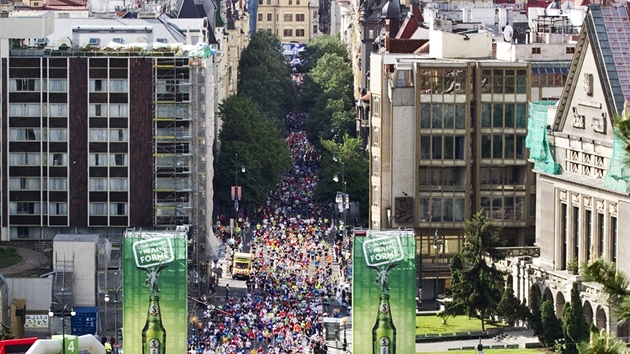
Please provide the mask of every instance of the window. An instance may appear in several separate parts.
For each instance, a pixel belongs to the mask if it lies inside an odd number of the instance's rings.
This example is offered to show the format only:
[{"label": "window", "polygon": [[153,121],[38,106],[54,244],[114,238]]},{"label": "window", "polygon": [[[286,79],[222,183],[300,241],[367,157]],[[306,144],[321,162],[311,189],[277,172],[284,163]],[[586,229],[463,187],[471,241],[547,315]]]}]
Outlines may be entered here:
[{"label": "window", "polygon": [[90,87],[90,92],[102,92],[106,90],[106,80],[104,79],[90,79],[89,83]]},{"label": "window", "polygon": [[114,39],[113,37],[112,42],[119,44],[123,44],[124,42],[123,38],[117,37],[115,38]]},{"label": "window", "polygon": [[520,221],[525,221],[525,197],[517,195],[505,195],[503,196],[483,196],[480,198],[481,206],[486,212],[487,216],[494,221],[505,221],[509,222]]},{"label": "window", "polygon": [[465,129],[465,104],[451,104],[429,103],[423,103],[421,106],[420,125],[422,129]]},{"label": "window", "polygon": [[49,87],[48,88],[49,92],[66,92],[67,90],[67,79],[54,79],[50,78],[52,79],[48,79],[48,83]]},{"label": "window", "polygon": [[532,54],[541,54],[541,48],[539,47],[532,47]]},{"label": "window", "polygon": [[313,13],[313,19],[317,19],[318,15],[318,11],[316,9]]},{"label": "window", "polygon": [[111,203],[110,206],[110,215],[115,216],[123,216],[128,214],[127,207],[127,203]]},{"label": "window", "polygon": [[10,166],[41,166],[41,154],[38,152],[25,153],[23,152],[21,153],[10,153],[9,156],[10,162]]},{"label": "window", "polygon": [[113,103],[109,105],[109,116],[112,117],[127,117],[127,104],[125,103]]},{"label": "window", "polygon": [[[271,13],[267,13],[267,21],[270,22],[272,21],[272,15]],[[268,0],[268,5],[270,2],[270,0]]]},{"label": "window", "polygon": [[482,128],[492,128],[525,129],[527,125],[526,103],[519,103],[515,104],[511,103],[497,103],[493,104],[489,103],[482,103]]},{"label": "window", "polygon": [[465,140],[465,135],[435,135],[433,136],[421,136],[421,159],[429,159],[438,160],[442,159],[447,160],[463,160],[466,151]]},{"label": "window", "polygon": [[49,182],[49,190],[52,191],[67,191],[68,189],[68,179],[65,177],[49,177],[48,184]]},{"label": "window", "polygon": [[573,209],[573,255],[572,259],[576,259],[576,260],[580,261],[580,227],[581,223],[580,214],[580,208],[574,206]]},{"label": "window", "polygon": [[106,191],[108,183],[107,182],[107,178],[105,177],[91,177],[89,183],[90,192],[91,191]]},{"label": "window", "polygon": [[[258,21],[262,22],[263,20],[263,15],[262,13],[258,13]],[[262,2],[262,0],[259,1]]]},{"label": "window", "polygon": [[293,20],[293,15],[291,14],[284,14],[284,16],[283,17],[285,22],[292,22]]},{"label": "window", "polygon": [[50,202],[48,205],[48,214],[51,215],[67,215],[68,213],[68,207],[67,203],[63,202]]},{"label": "window", "polygon": [[107,140],[107,129],[105,128],[90,128],[89,131],[90,142],[106,142]]},{"label": "window", "polygon": [[9,183],[9,190],[41,190],[41,179],[38,177],[11,177]]},{"label": "window", "polygon": [[525,134],[504,134],[506,135],[498,134],[494,135],[488,134],[482,134],[481,141],[482,146],[481,151],[482,158],[490,158],[523,159],[524,157],[525,145]]},{"label": "window", "polygon": [[300,0],[296,0],[296,5],[300,5]]},{"label": "window", "polygon": [[313,33],[318,33],[318,27],[319,26],[315,25],[313,27]]},{"label": "window", "polygon": [[441,168],[430,166],[421,166],[419,169],[419,187],[421,191],[441,190],[445,191],[449,190],[458,191],[464,191],[466,187],[466,169],[463,167],[455,167]]},{"label": "window", "polygon": [[41,213],[41,204],[38,202],[9,202],[9,208],[10,214],[19,215],[35,215]]},{"label": "window", "polygon": [[611,262],[616,263],[617,261],[618,238],[618,232],[617,217],[611,216],[610,219],[611,246],[611,251],[610,249],[611,254],[610,259]]},{"label": "window", "polygon": [[108,164],[108,155],[105,153],[91,153],[90,156],[90,166],[107,166]]},{"label": "window", "polygon": [[559,267],[560,265],[560,270],[566,270],[567,261],[568,245],[568,205],[563,203],[561,206],[561,243],[562,241],[561,249],[560,262]]},{"label": "window", "polygon": [[50,153],[50,164],[53,166],[66,166],[67,164],[67,154],[65,153]]},{"label": "window", "polygon": [[49,141],[58,142],[66,142],[67,140],[67,128],[50,128],[49,131]]},{"label": "window", "polygon": [[40,128],[9,128],[9,137],[10,141],[37,141],[41,140],[41,133]]},{"label": "window", "polygon": [[110,129],[110,141],[115,142],[124,142],[128,141],[128,133],[127,128],[113,128],[115,129]]},{"label": "window", "polygon": [[298,37],[303,37],[305,36],[305,32],[304,29],[296,29],[295,32],[296,33],[295,36]]},{"label": "window", "polygon": [[100,42],[100,38],[93,37],[89,39],[89,46],[98,46]]},{"label": "window", "polygon": [[66,117],[67,115],[67,104],[63,103],[61,103],[55,104],[51,103],[50,105],[49,103],[49,116],[52,117]]},{"label": "window", "polygon": [[40,91],[41,88],[39,79],[30,78],[28,79],[11,79],[9,83],[9,91]]},{"label": "window", "polygon": [[604,244],[605,236],[604,214],[600,213],[598,213],[597,225],[598,235],[598,251],[599,257],[604,257],[605,243]]},{"label": "window", "polygon": [[266,1],[267,5],[271,5],[271,0],[268,0]]},{"label": "window", "polygon": [[302,12],[302,14],[296,14],[296,22],[304,22],[305,18],[305,16]]},{"label": "window", "polygon": [[106,216],[107,214],[107,203],[91,203],[89,204],[90,214],[92,216]]},{"label": "window", "polygon": [[128,83],[126,79],[111,79],[110,82],[110,91],[113,92],[127,92],[128,90]]},{"label": "window", "polygon": [[378,207],[380,198],[380,194],[379,187],[377,186],[373,186],[372,189],[372,206],[377,207]]},{"label": "window", "polygon": [[372,147],[378,148],[380,145],[380,128],[378,127],[373,127],[371,138],[372,143]]},{"label": "window", "polygon": [[592,211],[590,210],[586,210],[585,213],[585,235],[586,244],[585,246],[586,256],[585,261],[589,261],[591,257],[591,248],[593,245],[593,234],[592,230],[593,222]]},{"label": "window", "polygon": [[292,0],[288,0],[288,5],[292,5],[293,3],[293,1]]},{"label": "window", "polygon": [[291,29],[284,29],[283,34],[286,37],[292,37],[293,35],[293,30]]},{"label": "window", "polygon": [[9,115],[12,116],[41,117],[41,104],[37,103],[9,103]]},{"label": "window", "polygon": [[119,153],[115,153],[110,155],[110,165],[113,166],[126,166],[127,164],[127,155],[125,154]]},{"label": "window", "polygon": [[90,116],[95,117],[103,117],[107,116],[107,106],[104,104],[90,104],[89,108],[90,112]]},{"label": "window", "polygon": [[419,205],[419,212],[420,220],[427,221],[462,222],[464,221],[465,207],[465,201],[463,197],[445,197],[443,198],[420,198]]},{"label": "window", "polygon": [[128,178],[124,177],[120,177],[122,178],[111,178],[110,181],[111,188],[109,188],[113,191],[127,191],[128,189]]},{"label": "window", "polygon": [[259,5],[263,5],[263,0],[258,0]]},{"label": "window", "polygon": [[575,52],[575,47],[566,47],[566,54],[574,54]]},{"label": "window", "polygon": [[380,169],[380,160],[378,156],[374,156],[372,162],[372,175],[376,177],[380,176],[379,175]]}]

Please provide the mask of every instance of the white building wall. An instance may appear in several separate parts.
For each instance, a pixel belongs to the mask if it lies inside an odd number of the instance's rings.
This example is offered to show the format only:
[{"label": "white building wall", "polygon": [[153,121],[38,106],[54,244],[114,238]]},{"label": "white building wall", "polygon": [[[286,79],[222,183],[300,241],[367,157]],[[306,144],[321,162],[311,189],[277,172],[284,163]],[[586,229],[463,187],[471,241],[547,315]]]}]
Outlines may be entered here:
[{"label": "white building wall", "polygon": [[[73,261],[74,283],[74,306],[96,306],[97,302],[97,251],[98,235],[59,235],[55,237],[53,245],[53,266],[55,266],[55,260],[69,262]],[[76,236],[74,241],[65,240],[63,241],[58,241],[59,236],[69,237]],[[89,236],[97,236],[92,238],[85,240]]]},{"label": "white building wall", "polygon": [[47,278],[6,278],[8,287],[9,304],[14,299],[26,299],[26,311],[48,311],[50,308],[52,289],[52,276]]}]

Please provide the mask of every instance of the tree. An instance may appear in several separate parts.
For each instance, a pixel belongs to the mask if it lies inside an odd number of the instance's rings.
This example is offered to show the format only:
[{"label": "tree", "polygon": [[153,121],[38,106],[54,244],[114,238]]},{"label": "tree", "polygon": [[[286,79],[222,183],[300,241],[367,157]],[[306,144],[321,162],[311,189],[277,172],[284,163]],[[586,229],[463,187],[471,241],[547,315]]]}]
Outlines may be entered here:
[{"label": "tree", "polygon": [[497,307],[497,311],[499,316],[503,317],[503,320],[510,326],[514,326],[518,320],[526,320],[526,307],[515,297],[514,292],[512,285],[508,283],[504,291],[500,301]]},{"label": "tree", "polygon": [[6,325],[2,323],[0,323],[0,340],[12,339],[14,338],[9,327]]},{"label": "tree", "polygon": [[[215,176],[214,181],[215,200],[219,203],[227,203],[231,200],[230,187],[236,183],[235,179],[239,179],[237,184],[242,185],[243,200],[250,203],[259,205],[263,204],[269,191],[278,183],[291,162],[290,154],[280,130],[273,122],[265,118],[251,99],[237,96],[230,96],[222,102],[219,108],[223,123],[219,135],[221,149],[214,163]],[[241,167],[246,169],[245,173],[240,172]]]},{"label": "tree", "polygon": [[327,53],[320,58],[314,68],[306,75],[302,88],[300,105],[308,114],[308,118],[305,123],[305,129],[309,138],[317,147],[321,148],[321,140],[332,140],[339,141],[347,133],[354,130],[355,111],[353,93],[353,76],[350,64],[343,58],[335,54]]},{"label": "tree", "polygon": [[589,343],[580,343],[579,350],[580,354],[627,354],[626,343],[618,339],[613,336],[607,336],[606,332],[603,328],[600,333],[595,332],[591,332],[590,339]]},{"label": "tree", "polygon": [[542,343],[542,337],[544,332],[543,329],[541,311],[540,312],[542,302],[541,301],[541,294],[540,289],[536,284],[530,292],[529,303],[530,314],[528,320],[529,325],[533,332],[539,339]]},{"label": "tree", "polygon": [[320,161],[319,180],[315,192],[315,199],[322,201],[331,201],[335,199],[336,192],[341,190],[342,186],[337,182],[333,182],[334,175],[344,173],[346,185],[346,192],[349,194],[351,201],[358,201],[360,206],[361,219],[366,219],[369,205],[369,196],[368,192],[369,178],[369,164],[366,153],[362,148],[362,142],[360,138],[353,138],[345,134],[340,144],[332,140],[323,140],[321,143],[323,147],[322,154]]},{"label": "tree", "polygon": [[549,300],[545,300],[541,306],[541,313],[543,330],[541,342],[545,347],[550,347],[556,344],[557,341],[562,340],[563,337],[562,326],[561,322],[556,316],[553,306]]},{"label": "tree", "polygon": [[590,281],[599,283],[603,286],[602,291],[605,296],[608,303],[611,307],[622,324],[630,320],[630,281],[626,275],[616,269],[616,264],[600,258],[582,267],[584,281]]},{"label": "tree", "polygon": [[445,311],[447,315],[466,314],[471,317],[480,318],[482,331],[485,331],[485,320],[489,315],[491,310],[499,303],[504,284],[503,273],[495,267],[493,263],[506,258],[506,252],[498,248],[504,245],[499,236],[501,228],[486,219],[485,214],[483,210],[472,216],[471,220],[466,221],[464,227],[465,242],[461,255],[461,262],[451,264],[454,278],[458,278],[456,284],[452,286],[453,300],[447,304]]},{"label": "tree", "polygon": [[273,120],[279,125],[282,118],[293,109],[295,98],[294,87],[290,75],[290,65],[286,63],[282,54],[280,38],[265,31],[259,31],[252,38],[247,47],[243,50],[239,64],[238,96],[248,97],[257,105],[264,116]]},{"label": "tree", "polygon": [[345,45],[341,40],[339,35],[324,35],[322,36],[318,36],[306,45],[305,50],[301,53],[302,65],[303,70],[307,72],[311,70],[316,65],[318,60],[325,54],[334,54],[344,59],[349,63],[348,51]]},{"label": "tree", "polygon": [[584,313],[577,282],[573,282],[571,293],[571,301],[569,304],[565,304],[563,311],[562,323],[567,353],[577,353],[577,349],[579,344],[588,340],[589,338],[589,328]]}]

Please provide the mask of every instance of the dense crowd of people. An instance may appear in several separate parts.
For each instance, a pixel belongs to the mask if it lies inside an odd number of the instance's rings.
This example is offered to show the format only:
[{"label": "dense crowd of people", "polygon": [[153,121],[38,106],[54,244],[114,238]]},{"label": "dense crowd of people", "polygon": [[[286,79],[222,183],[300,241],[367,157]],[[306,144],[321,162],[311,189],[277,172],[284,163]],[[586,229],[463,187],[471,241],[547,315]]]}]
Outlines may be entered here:
[{"label": "dense crowd of people", "polygon": [[312,201],[317,182],[318,154],[302,129],[305,113],[293,113],[286,116],[287,142],[294,161],[276,191],[269,195],[265,205],[257,210],[258,223],[254,226],[250,252],[254,254],[252,274],[247,283],[247,293],[237,297],[226,292],[225,302],[219,306],[211,306],[201,315],[196,332],[189,341],[190,353],[198,353],[294,354],[325,352],[324,326],[320,319],[331,311],[330,305],[336,297],[339,284],[338,274],[334,274],[332,264],[339,255],[340,244],[334,244],[336,230],[331,227],[331,222],[325,215],[325,208]]}]

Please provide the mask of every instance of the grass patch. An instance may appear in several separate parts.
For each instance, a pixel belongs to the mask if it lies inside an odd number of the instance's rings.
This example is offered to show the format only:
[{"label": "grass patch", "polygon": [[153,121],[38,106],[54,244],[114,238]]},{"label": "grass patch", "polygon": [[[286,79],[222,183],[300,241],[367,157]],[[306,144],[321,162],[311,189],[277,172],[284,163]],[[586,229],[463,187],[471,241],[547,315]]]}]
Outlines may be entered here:
[{"label": "grass patch", "polygon": [[[549,353],[542,349],[527,349],[523,348],[513,349],[488,349],[484,348],[484,354],[540,354]],[[456,350],[437,352],[422,352],[422,354],[476,354],[478,353],[476,349],[471,350]]]},{"label": "grass patch", "polygon": [[0,269],[6,268],[14,265],[19,263],[23,260],[19,255],[16,249],[8,247],[6,248],[0,248]]},{"label": "grass patch", "polygon": [[[481,321],[476,318],[471,318],[464,316],[449,317],[444,325],[442,318],[435,315],[429,315],[427,316],[416,316],[416,334],[432,334],[451,333],[462,332],[481,331]],[[490,328],[503,327],[503,324],[486,321],[486,329]]]}]

